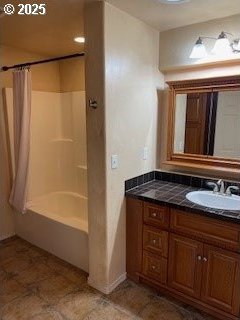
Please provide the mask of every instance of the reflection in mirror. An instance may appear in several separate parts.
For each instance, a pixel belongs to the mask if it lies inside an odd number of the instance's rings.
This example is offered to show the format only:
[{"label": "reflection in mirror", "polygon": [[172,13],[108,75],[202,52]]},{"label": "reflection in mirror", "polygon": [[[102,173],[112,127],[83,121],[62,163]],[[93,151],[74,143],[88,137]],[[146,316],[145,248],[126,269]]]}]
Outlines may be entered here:
[{"label": "reflection in mirror", "polygon": [[174,143],[174,153],[204,155],[228,158],[240,158],[240,91],[203,92],[176,94],[175,128]]}]

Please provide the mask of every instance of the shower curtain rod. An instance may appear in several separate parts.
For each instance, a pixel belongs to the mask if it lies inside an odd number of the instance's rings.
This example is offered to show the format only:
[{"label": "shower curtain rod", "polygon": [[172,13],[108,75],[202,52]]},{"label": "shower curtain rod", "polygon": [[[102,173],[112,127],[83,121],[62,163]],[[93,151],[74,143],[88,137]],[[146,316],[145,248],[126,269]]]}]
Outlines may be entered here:
[{"label": "shower curtain rod", "polygon": [[85,53],[78,53],[74,54],[60,57],[53,58],[45,60],[43,60],[32,62],[26,63],[10,66],[3,66],[1,69],[1,71],[7,71],[11,69],[15,69],[19,68],[28,67],[28,66],[42,64],[56,61],[68,59],[73,58],[84,56],[85,56]]}]

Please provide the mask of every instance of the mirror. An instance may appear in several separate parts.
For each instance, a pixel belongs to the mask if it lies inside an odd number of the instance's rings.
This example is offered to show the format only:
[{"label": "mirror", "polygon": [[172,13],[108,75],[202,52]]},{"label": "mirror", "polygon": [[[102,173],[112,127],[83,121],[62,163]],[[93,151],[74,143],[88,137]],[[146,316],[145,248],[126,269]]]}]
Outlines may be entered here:
[{"label": "mirror", "polygon": [[168,129],[167,159],[164,163],[168,165],[193,168],[209,169],[219,171],[228,171],[234,174],[240,174],[240,76],[234,76],[204,79],[198,79],[182,81],[176,81],[166,82],[169,86]]},{"label": "mirror", "polygon": [[202,155],[227,158],[240,159],[240,90],[224,90],[215,92],[204,92],[184,93],[176,94],[175,121],[174,148],[174,153]]}]

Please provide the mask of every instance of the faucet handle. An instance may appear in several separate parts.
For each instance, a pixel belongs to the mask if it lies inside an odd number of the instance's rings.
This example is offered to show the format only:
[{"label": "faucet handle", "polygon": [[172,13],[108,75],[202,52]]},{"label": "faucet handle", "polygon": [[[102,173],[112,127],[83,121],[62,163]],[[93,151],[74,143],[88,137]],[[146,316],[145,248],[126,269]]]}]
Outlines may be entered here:
[{"label": "faucet handle", "polygon": [[239,191],[240,190],[238,186],[229,186],[226,191],[226,195],[228,196],[232,196],[232,194],[231,190]]},{"label": "faucet handle", "polygon": [[212,182],[210,181],[206,183],[208,185],[206,186],[213,187],[213,191],[214,193],[218,193],[219,191],[219,187],[218,183]]}]

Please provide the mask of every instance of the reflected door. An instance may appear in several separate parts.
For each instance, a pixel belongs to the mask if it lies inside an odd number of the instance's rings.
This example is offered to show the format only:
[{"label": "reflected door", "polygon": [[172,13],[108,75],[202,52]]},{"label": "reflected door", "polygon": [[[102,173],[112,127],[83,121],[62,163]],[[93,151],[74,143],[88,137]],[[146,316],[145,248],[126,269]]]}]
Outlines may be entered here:
[{"label": "reflected door", "polygon": [[185,136],[185,145],[184,152],[190,154],[204,154],[205,144],[205,135],[207,123],[206,122],[207,116],[206,118],[207,110],[207,93],[193,93],[187,95],[186,123]]},{"label": "reflected door", "polygon": [[216,124],[215,147],[214,152],[214,156],[220,157],[231,158],[240,158],[240,91],[226,91],[218,93],[218,108]]}]

